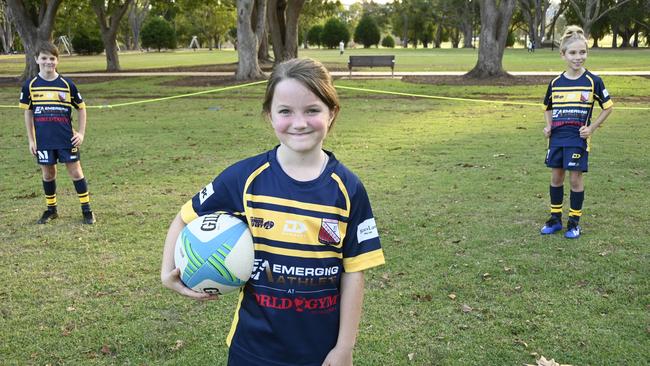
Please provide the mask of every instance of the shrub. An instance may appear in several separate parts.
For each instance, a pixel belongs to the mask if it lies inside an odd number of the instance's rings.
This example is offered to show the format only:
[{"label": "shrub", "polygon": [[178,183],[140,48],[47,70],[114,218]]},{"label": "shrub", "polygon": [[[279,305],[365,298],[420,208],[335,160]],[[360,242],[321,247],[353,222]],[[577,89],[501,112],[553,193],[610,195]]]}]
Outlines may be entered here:
[{"label": "shrub", "polygon": [[339,20],[335,18],[331,18],[325,23],[321,37],[321,44],[329,48],[334,48],[338,47],[340,41],[342,41],[346,44],[350,41],[350,34],[347,28],[344,23]]},{"label": "shrub", "polygon": [[316,25],[309,29],[309,30],[307,34],[307,41],[309,45],[317,46],[321,46],[322,45],[321,36],[323,32],[324,28],[322,25]]},{"label": "shrub", "polygon": [[372,17],[368,14],[364,14],[358,24],[355,30],[354,39],[355,43],[360,43],[364,45],[364,48],[368,48],[373,45],[378,45],[380,40],[380,31],[376,23]]},{"label": "shrub", "polygon": [[176,35],[174,30],[168,22],[161,18],[154,18],[145,24],[141,32],[141,38],[143,47],[157,48],[159,52],[163,48],[172,49],[176,48]]},{"label": "shrub", "polygon": [[104,51],[104,45],[99,34],[92,34],[88,32],[82,30],[73,37],[71,41],[73,49],[77,54],[84,55],[89,55],[98,54]]},{"label": "shrub", "polygon": [[393,37],[389,35],[388,35],[382,40],[381,44],[383,47],[390,48],[394,48],[395,46],[395,41]]}]

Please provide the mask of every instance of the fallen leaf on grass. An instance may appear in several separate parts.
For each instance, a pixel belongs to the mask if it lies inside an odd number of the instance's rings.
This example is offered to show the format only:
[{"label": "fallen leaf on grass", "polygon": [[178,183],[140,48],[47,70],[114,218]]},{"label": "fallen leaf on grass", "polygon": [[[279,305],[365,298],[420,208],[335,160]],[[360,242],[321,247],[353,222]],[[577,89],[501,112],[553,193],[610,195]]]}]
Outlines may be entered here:
[{"label": "fallen leaf on grass", "polygon": [[413,361],[415,354],[413,353],[409,353],[407,356],[409,360],[409,361]]},{"label": "fallen leaf on grass", "polygon": [[482,279],[484,280],[488,280],[491,276],[491,274],[486,272],[487,273],[483,273],[482,275]]},{"label": "fallen leaf on grass", "polygon": [[448,296],[451,300],[455,300],[457,296],[453,293],[449,294]]},{"label": "fallen leaf on grass", "polygon": [[536,360],[536,365],[526,364],[526,366],[570,366],[572,365],[566,364],[561,364],[557,362],[554,361],[554,359],[548,360],[543,356],[540,357],[540,358]]},{"label": "fallen leaf on grass", "polygon": [[105,344],[101,347],[100,351],[102,354],[107,355],[111,355],[112,353],[112,352],[109,346]]},{"label": "fallen leaf on grass", "polygon": [[177,351],[181,349],[184,345],[184,341],[182,340],[176,340],[175,345],[174,344],[171,348],[172,351]]},{"label": "fallen leaf on grass", "polygon": [[524,348],[528,348],[528,344],[524,341],[520,339],[516,339],[515,338],[514,343],[517,344],[524,346]]},{"label": "fallen leaf on grass", "polygon": [[473,309],[472,307],[466,304],[462,304],[461,307],[462,312],[464,313],[468,313],[472,311]]}]

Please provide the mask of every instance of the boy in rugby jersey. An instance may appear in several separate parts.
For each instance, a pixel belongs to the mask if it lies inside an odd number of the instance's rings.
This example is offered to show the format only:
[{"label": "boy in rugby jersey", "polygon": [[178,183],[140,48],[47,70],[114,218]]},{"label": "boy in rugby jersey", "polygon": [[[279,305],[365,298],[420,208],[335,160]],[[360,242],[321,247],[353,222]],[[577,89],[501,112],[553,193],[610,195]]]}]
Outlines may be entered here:
[{"label": "boy in rugby jersey", "polygon": [[179,269],[174,266],[174,247],[178,236],[185,225],[197,217],[217,211],[232,213],[248,223],[255,242],[255,267],[251,278],[240,292],[238,305],[227,340],[229,348],[228,366],[261,365],[290,366],[352,365],[352,356],[361,315],[364,289],[364,270],[383,264],[384,259],[374,218],[367,193],[359,178],[337,160],[333,153],[322,149],[323,141],[334,122],[341,106],[330,75],[322,64],[310,59],[293,59],[277,65],[268,81],[263,109],[280,143],[274,149],[241,161],[227,168],[183,206],[171,224],[165,242],[161,270],[161,282],[167,287],[185,296],[200,299],[211,299],[215,296],[191,291],[180,282]]},{"label": "boy in rugby jersey", "polygon": [[[57,161],[65,164],[69,175],[72,179],[81,205],[84,224],[94,224],[95,218],[90,206],[90,200],[86,181],[80,163],[80,146],[83,142],[86,128],[86,113],[85,104],[74,83],[58,74],[56,68],[58,64],[58,49],[50,43],[45,43],[38,46],[38,54],[35,58],[40,70],[37,76],[25,82],[22,88],[19,105],[23,110],[30,151],[36,158],[42,172],[42,179],[47,208],[36,223],[44,224],[58,217],[56,191]],[[78,109],[78,131],[72,127],[72,108]]]},{"label": "boy in rugby jersey", "polygon": [[[551,216],[540,231],[542,235],[552,234],[563,229],[562,220],[565,172],[569,171],[571,188],[569,216],[564,237],[572,239],[579,238],[581,234],[580,220],[584,198],[584,186],[583,173],[588,171],[588,156],[590,149],[590,138],[595,131],[611,114],[613,104],[601,78],[586,70],[584,66],[588,53],[588,45],[582,29],[577,26],[569,26],[565,31],[560,43],[560,53],[567,66],[565,71],[550,82],[544,101],[546,126],[543,130],[544,134],[549,140],[549,146],[546,157],[546,165],[552,169],[550,189]],[[597,101],[603,110],[595,120],[591,121],[594,104]]]}]

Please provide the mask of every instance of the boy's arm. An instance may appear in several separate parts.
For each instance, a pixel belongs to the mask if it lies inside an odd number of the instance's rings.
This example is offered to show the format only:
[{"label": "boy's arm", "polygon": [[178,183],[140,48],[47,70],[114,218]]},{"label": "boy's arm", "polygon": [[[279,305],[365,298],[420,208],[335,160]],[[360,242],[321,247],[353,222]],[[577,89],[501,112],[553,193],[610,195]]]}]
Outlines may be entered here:
[{"label": "boy's arm", "polygon": [[37,148],[36,144],[34,132],[33,111],[30,109],[26,109],[24,112],[25,127],[26,127],[29,146],[30,151],[35,157]]},{"label": "boy's arm", "polygon": [[549,138],[551,134],[552,122],[552,110],[545,110],[544,115],[546,123],[546,125],[543,130],[544,134],[547,138]]},{"label": "boy's arm", "polygon": [[602,110],[598,117],[588,126],[582,126],[580,129],[580,137],[584,139],[590,137],[593,133],[609,116],[613,112],[613,107],[611,107],[606,109]]},{"label": "boy's arm", "polygon": [[334,348],[330,351],[322,365],[325,366],[338,366],[340,365],[351,366],[353,349],[355,344],[362,310],[362,306],[364,294],[364,272],[343,272],[341,280],[340,319],[340,323],[337,343]]},{"label": "boy's arm", "polygon": [[71,140],[72,144],[76,147],[80,146],[83,142],[85,134],[87,115],[86,108],[78,109],[78,114],[79,126],[78,131],[73,131],[73,136]]}]

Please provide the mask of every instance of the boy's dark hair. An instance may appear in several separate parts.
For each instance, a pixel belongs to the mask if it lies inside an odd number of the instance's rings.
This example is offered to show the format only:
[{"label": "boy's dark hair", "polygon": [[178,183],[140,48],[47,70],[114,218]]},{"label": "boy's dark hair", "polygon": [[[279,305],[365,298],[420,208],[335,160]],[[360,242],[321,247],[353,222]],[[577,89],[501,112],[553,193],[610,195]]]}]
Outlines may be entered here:
[{"label": "boy's dark hair", "polygon": [[59,58],[59,53],[58,48],[51,43],[49,42],[42,42],[37,45],[36,50],[36,56],[37,56],[41,53],[47,53],[51,54],[56,57]]},{"label": "boy's dark hair", "polygon": [[263,112],[269,114],[271,111],[271,107],[276,85],[283,80],[288,79],[294,79],[301,83],[315,94],[329,109],[333,116],[332,120],[329,127],[330,131],[333,126],[340,109],[340,105],[337,93],[334,87],[331,76],[325,67],[318,61],[308,58],[295,58],[276,65],[268,81],[263,106]]}]

